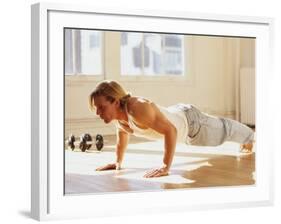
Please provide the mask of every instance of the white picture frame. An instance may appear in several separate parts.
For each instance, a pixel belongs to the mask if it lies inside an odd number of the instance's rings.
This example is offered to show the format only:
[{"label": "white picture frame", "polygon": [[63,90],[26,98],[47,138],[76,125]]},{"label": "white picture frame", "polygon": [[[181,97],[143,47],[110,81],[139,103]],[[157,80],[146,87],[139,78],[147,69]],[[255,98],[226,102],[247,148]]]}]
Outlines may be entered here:
[{"label": "white picture frame", "polygon": [[[32,123],[32,147],[31,151],[32,157],[31,175],[32,179],[31,188],[31,215],[34,219],[41,220],[93,217],[162,212],[184,211],[188,210],[230,207],[242,207],[268,205],[273,205],[273,149],[270,134],[272,119],[269,109],[270,105],[271,83],[273,75],[271,62],[273,57],[273,29],[274,21],[270,18],[178,12],[132,10],[98,9],[94,7],[74,5],[39,3],[32,5]],[[63,151],[54,149],[63,146],[63,94],[62,89],[63,77],[53,75],[58,73],[63,75],[62,38],[63,27],[86,27],[102,29],[127,30],[164,31],[199,34],[204,35],[233,36],[248,36],[255,37],[257,41],[256,46],[256,111],[257,131],[256,184],[252,186],[179,190],[181,191],[141,192],[95,195],[67,196],[63,195]]]}]

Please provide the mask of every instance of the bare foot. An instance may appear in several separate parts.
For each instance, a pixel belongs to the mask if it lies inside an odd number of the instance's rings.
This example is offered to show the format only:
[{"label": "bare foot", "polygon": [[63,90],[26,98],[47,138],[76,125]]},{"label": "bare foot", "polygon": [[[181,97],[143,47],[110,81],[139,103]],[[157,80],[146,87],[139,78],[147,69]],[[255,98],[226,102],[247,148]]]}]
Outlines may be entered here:
[{"label": "bare foot", "polygon": [[253,143],[248,143],[244,144],[241,144],[240,147],[240,152],[243,153],[251,153],[253,148]]}]

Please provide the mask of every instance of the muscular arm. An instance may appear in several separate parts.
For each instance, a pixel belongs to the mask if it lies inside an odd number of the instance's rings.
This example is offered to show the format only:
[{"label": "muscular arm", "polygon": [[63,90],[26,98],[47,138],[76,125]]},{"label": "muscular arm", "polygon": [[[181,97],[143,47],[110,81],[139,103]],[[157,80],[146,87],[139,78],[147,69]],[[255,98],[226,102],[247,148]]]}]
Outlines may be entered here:
[{"label": "muscular arm", "polygon": [[140,102],[138,101],[130,108],[131,114],[138,125],[141,125],[142,128],[150,128],[164,135],[164,141],[165,145],[163,162],[163,166],[159,169],[154,170],[146,174],[145,177],[153,177],[165,175],[168,175],[168,172],[171,166],[175,150],[176,144],[177,135],[177,131],[173,124],[161,113],[154,103],[147,101]]},{"label": "muscular arm", "polygon": [[129,139],[129,135],[125,132],[120,129],[117,128],[117,136],[116,153],[116,161],[115,163],[111,163],[97,168],[96,171],[114,170],[118,170],[121,169],[121,165],[123,160],[125,151],[128,144]]},{"label": "muscular arm", "polygon": [[127,147],[129,141],[129,137],[128,133],[125,132],[119,129],[117,129],[117,136],[116,153],[116,169],[121,169],[121,165],[123,161],[125,151]]}]

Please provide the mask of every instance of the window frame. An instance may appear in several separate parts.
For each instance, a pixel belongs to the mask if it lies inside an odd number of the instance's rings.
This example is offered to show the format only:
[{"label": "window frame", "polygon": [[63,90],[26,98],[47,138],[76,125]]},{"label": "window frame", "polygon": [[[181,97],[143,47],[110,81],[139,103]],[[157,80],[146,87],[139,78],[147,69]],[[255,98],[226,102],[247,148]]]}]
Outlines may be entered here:
[{"label": "window frame", "polygon": [[[144,73],[139,75],[127,75],[129,74],[121,75],[121,33],[124,32],[130,32],[130,31],[116,30],[108,30],[92,29],[84,28],[68,27],[64,27],[64,29],[81,30],[86,30],[101,31],[101,51],[102,67],[102,71],[100,75],[94,74],[73,73],[71,74],[64,72],[65,80],[65,84],[68,86],[73,86],[80,85],[84,83],[95,82],[101,81],[105,79],[114,79],[125,82],[153,82],[167,83],[172,81],[177,83],[179,85],[193,85],[195,78],[195,74],[192,61],[193,55],[192,57],[193,51],[192,46],[193,39],[192,35],[177,33],[178,34],[172,33],[170,35],[183,35],[184,37],[183,41],[184,67],[184,74],[182,75],[163,74],[151,75],[145,75]],[[120,40],[118,45],[119,51],[119,62],[118,60],[119,67],[118,76],[110,74],[112,73],[107,73],[109,65],[106,61],[106,54],[108,53],[106,49],[107,41],[106,37],[106,33],[111,31],[119,33]],[[142,40],[144,40],[144,35],[142,35]],[[141,32],[144,34],[149,32]],[[141,69],[144,69],[143,64]],[[142,49],[144,45],[142,42]],[[131,31],[132,32],[139,32],[137,31]],[[165,34],[169,34],[171,33],[162,33]],[[65,38],[64,40],[64,46],[65,44]],[[142,53],[142,57],[144,56]]]},{"label": "window frame", "polygon": [[[86,30],[99,31],[101,34],[101,44],[100,48],[101,56],[101,74],[89,74],[73,72],[74,73],[66,73],[64,67],[64,75],[68,83],[69,82],[77,82],[82,83],[80,82],[98,81],[103,80],[105,77],[105,70],[106,72],[105,63],[105,35],[103,30],[89,29],[84,28],[64,27],[64,63],[66,58],[65,53],[65,31],[66,29],[77,30]],[[74,44],[75,45],[72,40],[72,48]],[[74,60],[75,62],[76,64],[76,60]]]}]

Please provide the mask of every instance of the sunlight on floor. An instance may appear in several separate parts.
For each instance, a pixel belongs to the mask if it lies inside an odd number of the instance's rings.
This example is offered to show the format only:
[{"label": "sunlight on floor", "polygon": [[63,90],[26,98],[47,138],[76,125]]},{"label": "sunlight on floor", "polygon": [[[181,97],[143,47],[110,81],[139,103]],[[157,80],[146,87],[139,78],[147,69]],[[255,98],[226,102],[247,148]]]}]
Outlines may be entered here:
[{"label": "sunlight on floor", "polygon": [[194,180],[186,179],[179,175],[172,175],[160,177],[154,178],[143,178],[144,173],[142,172],[138,172],[131,174],[127,174],[119,176],[116,176],[116,178],[120,178],[127,179],[143,181],[148,182],[152,182],[174,184],[185,184],[192,183],[196,182]]},{"label": "sunlight on floor", "polygon": [[[86,175],[97,176],[110,175],[116,178],[138,180],[149,182],[167,183],[176,184],[193,183],[194,181],[183,177],[174,173],[174,170],[181,171],[189,171],[197,169],[204,166],[211,166],[208,162],[208,156],[202,152],[202,156],[198,155],[200,151],[200,147],[193,148],[183,144],[179,144],[177,148],[177,152],[173,160],[173,165],[170,171],[170,175],[168,176],[157,178],[143,178],[146,172],[154,168],[158,168],[162,165],[163,153],[163,142],[157,141],[145,143],[129,144],[127,150],[124,161],[122,166],[122,170],[118,171],[114,170],[99,172],[94,170],[98,167],[108,163],[112,163],[115,159],[115,153],[110,146],[105,147],[103,151],[99,152],[95,152],[83,153],[78,151],[74,152],[68,150],[65,152],[66,158],[66,173],[81,174]],[[212,149],[205,149],[209,152]],[[220,149],[216,149],[217,152]],[[193,153],[196,152],[196,155]]]},{"label": "sunlight on floor", "polygon": [[[135,170],[131,169],[129,173],[130,174],[126,174],[126,170],[122,172],[124,173],[120,172],[116,177],[115,175],[116,178],[131,179],[135,179],[148,182],[168,183],[171,184],[178,184],[193,183],[196,181],[182,177],[181,175],[173,174],[173,169],[171,169],[170,175],[156,178],[143,178],[143,177],[148,170],[147,170],[140,172],[131,172]],[[175,163],[175,165],[177,169],[178,172],[180,170],[185,171],[189,171],[193,170],[198,169],[203,166],[210,166],[212,165],[207,162],[202,162],[196,161],[199,163],[195,164],[188,164],[182,165]]]},{"label": "sunlight on floor", "polygon": [[[217,156],[225,155],[236,156],[238,161],[240,160],[240,156],[244,156],[239,151],[239,145],[234,143],[226,143],[217,147],[204,147],[192,146],[184,144],[179,144],[178,143],[172,166],[171,173],[174,169],[188,171],[193,170],[203,166],[210,166],[208,160]],[[146,171],[153,168],[158,168],[162,165],[163,153],[163,141],[153,141],[155,142],[150,142],[131,144],[128,145],[124,161],[122,165],[124,171],[135,171],[135,174],[126,174],[124,178],[134,178],[138,176],[143,176]],[[65,150],[65,160],[66,158],[65,169],[66,173],[72,173],[90,175],[106,175],[110,174],[114,175],[116,170],[99,172],[95,171],[96,168],[115,161],[115,153],[112,149],[116,146],[106,146],[101,152],[91,151],[87,153],[79,152],[80,151],[73,152],[69,150]]]},{"label": "sunlight on floor", "polygon": [[253,184],[256,178],[253,162],[251,155],[240,152],[239,144],[233,143],[226,143],[217,147],[204,147],[192,146],[184,144],[177,144],[177,146],[172,165],[168,176],[153,178],[143,178],[146,173],[153,169],[161,167],[163,163],[164,145],[163,141],[155,141],[151,142],[146,142],[131,144],[128,145],[121,170],[96,171],[96,168],[103,166],[110,163],[114,163],[116,158],[115,145],[106,145],[100,152],[95,150],[84,152],[77,150],[73,151],[69,150],[65,150],[65,162],[66,192],[71,193],[81,193],[131,191],[137,190],[166,189],[186,188],[190,187],[225,186]]},{"label": "sunlight on floor", "polygon": [[[176,147],[176,153],[179,152],[188,152],[205,154],[222,155],[230,155],[236,156],[243,155],[243,153],[240,153],[240,145],[237,143],[229,142],[225,142],[224,144],[219,146],[213,147],[204,146],[204,147],[188,145],[183,143],[178,143]],[[164,145],[163,141],[151,141],[153,142],[149,142],[130,144],[128,145],[127,150],[143,150],[144,154],[146,152],[152,151],[151,150],[159,152],[163,152]],[[115,150],[116,145],[110,145],[105,148],[105,150],[108,149]],[[253,152],[255,151],[255,147],[254,146]]]}]

